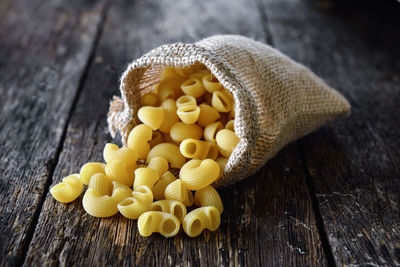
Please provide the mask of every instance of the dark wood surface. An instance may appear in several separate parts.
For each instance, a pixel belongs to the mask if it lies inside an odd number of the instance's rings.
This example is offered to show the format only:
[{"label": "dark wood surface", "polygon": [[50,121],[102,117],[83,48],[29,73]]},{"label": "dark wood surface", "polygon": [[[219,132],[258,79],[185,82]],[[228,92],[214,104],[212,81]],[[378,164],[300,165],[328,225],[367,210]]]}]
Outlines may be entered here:
[{"label": "dark wood surface", "polygon": [[[28,266],[53,265],[164,265],[319,266],[395,266],[400,264],[400,44],[399,25],[400,4],[353,1],[306,0],[172,1],[41,1],[1,0],[0,5],[0,220],[0,265],[9,266],[24,264]],[[145,239],[138,235],[135,222],[118,215],[107,219],[92,218],[83,211],[81,199],[66,205],[56,202],[48,193],[49,187],[70,173],[78,172],[81,165],[90,160],[101,160],[103,144],[112,140],[107,132],[105,117],[111,97],[118,93],[118,77],[130,61],[160,44],[178,41],[192,42],[216,33],[242,34],[270,44],[309,67],[347,97],[352,105],[352,116],[323,127],[312,134],[288,146],[255,175],[236,185],[219,190],[225,205],[221,227],[214,233],[205,233],[193,240],[182,234],[170,239],[155,235]]]}]

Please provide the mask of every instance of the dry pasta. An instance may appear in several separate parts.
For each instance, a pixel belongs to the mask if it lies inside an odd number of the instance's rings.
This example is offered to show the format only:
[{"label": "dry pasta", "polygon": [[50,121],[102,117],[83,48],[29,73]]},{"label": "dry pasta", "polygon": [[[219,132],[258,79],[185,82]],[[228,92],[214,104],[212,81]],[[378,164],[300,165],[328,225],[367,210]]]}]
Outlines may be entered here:
[{"label": "dry pasta", "polygon": [[147,162],[151,162],[150,161],[153,157],[157,157],[157,156],[165,158],[170,164],[171,168],[180,168],[185,164],[186,160],[181,154],[178,146],[173,144],[167,143],[161,143],[152,148],[148,154],[147,158]]},{"label": "dry pasta", "polygon": [[167,99],[162,102],[161,107],[163,108],[165,112],[164,119],[159,129],[161,132],[165,133],[169,133],[171,128],[175,123],[179,121],[179,118],[176,112],[177,112],[177,106],[175,100],[171,99]]},{"label": "dry pasta", "polygon": [[137,219],[143,213],[150,209],[150,205],[153,200],[153,196],[151,191],[149,187],[145,186],[140,186],[133,191],[131,197],[126,198],[119,203],[117,207],[120,213],[125,217],[131,219]]},{"label": "dry pasta", "polygon": [[183,203],[190,203],[191,200],[188,191],[189,191],[186,187],[182,182],[182,180],[178,179],[171,183],[167,186],[164,193],[165,199],[179,201]]},{"label": "dry pasta", "polygon": [[168,161],[163,157],[158,156],[151,158],[147,167],[147,168],[152,169],[158,172],[159,176],[163,175],[168,169],[169,168]]},{"label": "dry pasta", "polygon": [[[149,144],[151,148],[163,142],[164,142],[164,138],[162,133],[158,131],[154,131],[152,135],[152,139]],[[146,157],[149,150],[148,150],[146,154],[143,158],[145,158]]]},{"label": "dry pasta", "polygon": [[141,102],[142,106],[157,106],[159,104],[159,100],[157,94],[156,94],[149,92],[150,93],[145,93],[145,94],[141,96]]},{"label": "dry pasta", "polygon": [[194,203],[194,197],[192,191],[188,190],[187,191],[187,195],[184,201],[183,202],[184,205],[188,207],[193,205]]},{"label": "dry pasta", "polygon": [[196,78],[202,80],[203,76],[204,76],[210,73],[208,70],[200,70],[194,73],[189,76],[191,78]]},{"label": "dry pasta", "polygon": [[156,183],[153,187],[152,190],[154,198],[154,199],[159,200],[165,199],[164,193],[167,186],[171,183],[176,180],[176,178],[170,171],[166,171]]},{"label": "dry pasta", "polygon": [[150,187],[149,187],[145,185],[141,185],[143,186],[138,186],[132,193],[132,197],[141,202],[146,203],[152,203],[154,198],[151,190]]},{"label": "dry pasta", "polygon": [[177,111],[178,116],[183,123],[188,124],[194,124],[198,120],[200,113],[200,108],[196,105],[184,105],[180,107],[179,107]]},{"label": "dry pasta", "polygon": [[186,124],[182,122],[177,122],[171,127],[170,131],[170,135],[173,140],[179,142],[183,141],[185,139],[191,138],[195,139],[199,139],[203,136],[203,131],[201,127],[196,124]]},{"label": "dry pasta", "polygon": [[118,203],[127,198],[132,196],[132,192],[133,192],[131,188],[124,184],[116,181],[113,181],[112,184],[112,191],[111,198],[112,198]]},{"label": "dry pasta", "polygon": [[158,88],[158,96],[161,101],[162,101],[169,98],[173,99],[177,99],[181,94],[182,96],[182,91],[180,90],[180,86],[183,81],[185,81],[185,78],[180,76],[180,75],[173,74],[166,77],[160,81]]},{"label": "dry pasta", "polygon": [[226,165],[227,165],[229,158],[222,157],[218,157],[216,161],[220,167],[220,176],[221,176],[224,170]]},{"label": "dry pasta", "polygon": [[88,214],[95,217],[108,217],[113,215],[117,213],[118,211],[117,204],[118,204],[114,199],[107,195],[102,195],[97,192],[94,189],[91,188],[87,189],[83,197],[82,202],[83,207]]},{"label": "dry pasta", "polygon": [[205,90],[201,81],[202,80],[200,80],[196,78],[189,78],[189,79],[182,83],[181,86],[182,91],[187,95],[189,95],[197,98],[198,97],[202,96],[205,92]]},{"label": "dry pasta", "polygon": [[174,141],[171,137],[169,133],[165,133],[163,134],[164,142],[165,143],[169,143],[174,144],[178,146],[180,145],[180,142]]},{"label": "dry pasta", "polygon": [[209,185],[202,189],[196,191],[194,197],[194,201],[195,205],[203,207],[206,206],[213,206],[217,208],[220,214],[223,212],[223,206],[222,201],[218,193],[213,187]]},{"label": "dry pasta", "polygon": [[215,231],[219,226],[221,221],[220,216],[218,209],[212,206],[209,206],[198,208],[188,213],[184,218],[182,227],[184,231],[188,236],[193,237],[200,235],[203,230],[207,229],[211,231]]},{"label": "dry pasta", "polygon": [[198,190],[203,188],[215,181],[218,178],[220,171],[219,165],[213,160],[209,159],[201,160],[193,159],[188,162],[182,167],[180,171],[179,176],[186,188],[190,190]]},{"label": "dry pasta", "polygon": [[159,175],[157,171],[146,167],[144,168],[139,168],[135,170],[135,173],[134,188],[145,185],[149,187],[149,188],[153,188],[154,185],[159,178]]},{"label": "dry pasta", "polygon": [[158,130],[161,125],[164,119],[165,112],[163,108],[159,107],[143,106],[138,111],[138,117],[140,121],[149,126],[153,130]]},{"label": "dry pasta", "polygon": [[180,228],[180,223],[177,217],[171,214],[163,212],[157,211],[149,211],[142,214],[139,218],[137,223],[140,236],[146,237],[150,236],[150,235],[155,232],[159,233],[167,238],[170,237],[175,236],[178,232]]},{"label": "dry pasta", "polygon": [[215,91],[213,94],[211,104],[212,102],[212,107],[219,112],[229,112],[232,108],[232,103],[228,96],[221,91]]},{"label": "dry pasta", "polygon": [[216,143],[214,142],[208,142],[210,146],[210,147],[207,154],[206,158],[214,160],[216,160],[219,154],[219,149]]},{"label": "dry pasta", "polygon": [[172,200],[160,200],[155,202],[150,205],[150,211],[160,211],[168,213],[173,215],[177,217],[180,222],[182,222],[184,217],[186,216],[187,212],[185,205],[181,202]]},{"label": "dry pasta", "polygon": [[217,132],[216,139],[217,145],[219,146],[221,155],[228,158],[240,140],[237,136],[233,131],[226,129],[224,129]]},{"label": "dry pasta", "polygon": [[227,122],[225,126],[225,130],[226,129],[230,130],[234,132],[234,120],[231,120]]},{"label": "dry pasta", "polygon": [[177,108],[187,105],[197,105],[196,98],[192,96],[187,95],[183,95],[176,100],[176,104]]},{"label": "dry pasta", "polygon": [[105,174],[105,168],[106,164],[97,162],[89,162],[82,166],[82,167],[80,170],[80,178],[82,182],[86,185],[88,185],[90,180],[93,175],[97,173],[101,173]]},{"label": "dry pasta", "polygon": [[134,150],[128,147],[123,147],[119,148],[116,144],[107,143],[104,148],[103,153],[104,160],[108,163],[115,160],[121,161],[125,163],[127,167],[129,167],[136,166],[136,162],[138,158],[138,153]]},{"label": "dry pasta", "polygon": [[89,183],[88,188],[93,189],[97,193],[100,195],[110,195],[111,189],[111,183],[109,179],[106,175],[100,173],[92,176]]},{"label": "dry pasta", "polygon": [[197,122],[201,127],[205,127],[210,124],[214,122],[220,118],[220,116],[219,112],[209,105],[205,104],[201,104],[199,105],[200,111],[199,117],[197,121]]},{"label": "dry pasta", "polygon": [[216,142],[215,137],[218,131],[222,130],[223,128],[223,126],[221,122],[219,121],[209,124],[205,129],[204,127],[204,139],[208,141],[212,141]]},{"label": "dry pasta", "polygon": [[205,89],[206,90],[211,93],[215,92],[216,91],[222,90],[223,86],[222,85],[216,78],[213,74],[207,74],[202,77],[202,81]]},{"label": "dry pasta", "polygon": [[64,203],[68,203],[73,201],[77,198],[78,198],[81,193],[83,186],[83,184],[80,178],[79,174],[73,174],[63,178],[62,183],[59,183],[52,187],[50,190],[51,195],[58,201]]},{"label": "dry pasta", "polygon": [[196,139],[186,139],[181,142],[180,146],[180,150],[183,156],[187,158],[204,159],[206,158],[210,149],[210,143],[205,141],[203,141]]},{"label": "dry pasta", "polygon": [[150,144],[148,143],[152,138],[152,129],[148,126],[144,124],[140,124],[133,128],[129,134],[127,142],[128,143],[128,147],[135,150],[138,154],[138,158],[145,159],[150,149]]},{"label": "dry pasta", "polygon": [[134,179],[134,168],[133,167],[129,168],[126,166],[125,162],[123,162],[118,160],[114,160],[108,163],[107,164],[105,170],[106,174],[111,180],[120,182],[125,184],[129,186],[132,186]]}]

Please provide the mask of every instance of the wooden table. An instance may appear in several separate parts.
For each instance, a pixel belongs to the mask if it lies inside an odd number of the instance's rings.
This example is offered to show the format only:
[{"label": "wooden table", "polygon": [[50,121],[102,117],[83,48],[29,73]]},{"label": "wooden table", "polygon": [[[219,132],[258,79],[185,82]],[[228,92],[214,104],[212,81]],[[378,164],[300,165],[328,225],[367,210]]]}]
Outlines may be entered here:
[{"label": "wooden table", "polygon": [[[0,244],[0,265],[9,266],[24,264],[30,266],[53,265],[71,266],[140,265],[212,266],[216,265],[279,266],[395,266],[400,264],[400,33],[400,4],[395,1],[354,2],[322,0],[186,0],[88,1],[0,0],[0,7]],[[288,146],[255,175],[236,185],[220,190],[225,206],[221,227],[214,233],[207,232],[193,240],[182,233],[169,240],[157,235],[146,238],[139,237],[135,222],[118,215],[107,219],[94,218],[84,212],[80,199],[67,205],[56,202],[49,194],[49,188],[68,174],[77,172],[86,161],[101,161],[103,144],[112,140],[107,132],[105,117],[110,99],[118,92],[119,76],[131,60],[164,43],[180,41],[191,42],[216,33],[242,34],[270,44],[309,67],[347,97],[352,105],[351,117],[330,124]]]}]

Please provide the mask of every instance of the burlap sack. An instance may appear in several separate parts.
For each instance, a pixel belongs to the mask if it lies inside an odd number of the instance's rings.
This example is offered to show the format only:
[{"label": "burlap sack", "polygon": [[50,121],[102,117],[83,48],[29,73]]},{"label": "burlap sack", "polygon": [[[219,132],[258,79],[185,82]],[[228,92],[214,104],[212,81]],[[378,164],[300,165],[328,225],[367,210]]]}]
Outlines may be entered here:
[{"label": "burlap sack", "polygon": [[232,184],[256,172],[285,145],[311,132],[323,124],[348,114],[350,110],[350,106],[347,100],[304,66],[295,62],[275,49],[267,45],[242,36],[228,35],[216,35],[192,44],[179,43],[164,45],[156,48],[130,64],[122,76],[120,85],[121,99],[117,97],[111,102],[108,123],[110,132],[113,138],[118,130],[121,135],[124,144],[130,131],[138,122],[137,111],[140,107],[140,97],[152,85],[158,82],[160,73],[164,66],[182,67],[199,62],[205,65],[234,96],[236,107],[235,131],[241,140],[230,157],[222,178],[216,182],[215,186],[224,186]]}]

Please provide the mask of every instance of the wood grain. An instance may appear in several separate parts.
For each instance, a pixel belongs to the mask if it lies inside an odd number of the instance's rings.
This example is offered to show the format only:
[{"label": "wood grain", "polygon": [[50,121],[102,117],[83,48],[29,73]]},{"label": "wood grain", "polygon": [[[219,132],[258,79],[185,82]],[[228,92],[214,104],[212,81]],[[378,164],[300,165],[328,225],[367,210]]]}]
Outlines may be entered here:
[{"label": "wood grain", "polygon": [[49,179],[53,172],[64,130],[68,120],[70,111],[91,52],[101,17],[102,4],[93,4],[80,1],[70,1],[66,3],[59,1],[2,1],[0,16],[0,140],[1,147],[0,152],[0,259],[0,266],[18,265],[22,263],[44,200],[44,193],[48,191]]},{"label": "wood grain", "polygon": [[[225,206],[221,227],[214,233],[206,232],[193,240],[182,233],[172,239],[165,239],[157,234],[145,239],[138,235],[135,221],[127,220],[119,215],[106,219],[94,218],[85,213],[81,205],[81,198],[68,205],[57,203],[51,196],[47,195],[25,263],[27,265],[131,265],[154,266],[177,265],[186,266],[241,265],[258,266],[271,265],[290,266],[297,265],[318,266],[326,264],[304,175],[296,148],[292,145],[273,160],[258,174],[235,186],[220,190]],[[159,1],[113,2],[95,57],[76,108],[69,124],[59,162],[54,173],[53,184],[59,182],[63,176],[77,171],[87,161],[100,161],[104,144],[110,140],[106,130],[105,116],[108,108],[108,102],[114,94],[118,94],[118,77],[130,60],[163,43],[177,41],[192,41],[217,33],[236,33],[246,35],[265,42],[267,38],[255,2],[241,1],[172,1]]]},{"label": "wood grain", "polygon": [[399,15],[400,7],[397,2],[391,4],[373,1],[350,3],[343,1],[334,2],[326,1],[296,1],[264,0],[264,5],[274,43],[277,48],[310,67],[346,96],[352,104],[352,115],[346,119],[332,124],[303,139],[300,143],[300,150],[308,169],[311,188],[315,192],[328,239],[337,265],[384,266],[400,265],[400,157],[399,128],[400,86],[399,81],[400,75],[399,54],[400,36],[397,32],[400,25]]}]

